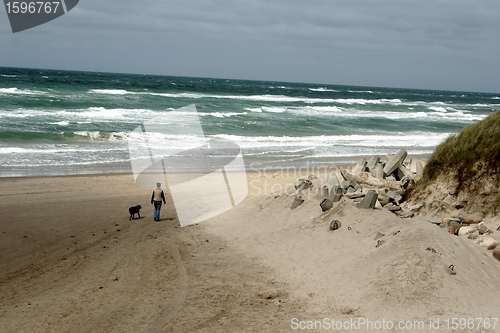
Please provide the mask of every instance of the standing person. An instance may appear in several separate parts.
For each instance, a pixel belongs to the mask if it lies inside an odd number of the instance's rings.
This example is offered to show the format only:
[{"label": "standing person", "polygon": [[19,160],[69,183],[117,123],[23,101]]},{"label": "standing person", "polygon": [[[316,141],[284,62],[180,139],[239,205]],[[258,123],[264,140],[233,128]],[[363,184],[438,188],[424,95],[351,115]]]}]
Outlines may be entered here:
[{"label": "standing person", "polygon": [[161,183],[157,182],[157,188],[153,191],[151,199],[151,204],[154,205],[155,210],[154,213],[154,219],[155,221],[159,221],[161,205],[162,205],[162,201],[166,204],[164,193],[162,189],[161,188]]}]

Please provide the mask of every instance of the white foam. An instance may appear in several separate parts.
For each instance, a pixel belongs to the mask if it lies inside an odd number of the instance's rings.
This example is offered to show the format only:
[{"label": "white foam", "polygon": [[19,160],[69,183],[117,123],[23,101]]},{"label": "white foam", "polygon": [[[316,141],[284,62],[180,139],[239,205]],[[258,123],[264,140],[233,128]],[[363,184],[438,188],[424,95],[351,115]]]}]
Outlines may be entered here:
[{"label": "white foam", "polygon": [[428,109],[433,110],[439,112],[447,112],[447,109],[443,107],[435,106],[429,106]]},{"label": "white foam", "polygon": [[0,94],[8,94],[27,95],[34,95],[47,94],[47,93],[42,91],[22,90],[17,89],[19,88],[14,87],[12,88],[0,88]]},{"label": "white foam", "polygon": [[113,89],[91,89],[90,91],[89,89],[89,93],[108,94],[114,95],[118,95],[133,94],[133,92],[125,91],[127,90]]},{"label": "white foam", "polygon": [[263,111],[261,107],[256,108],[252,108],[249,107],[245,108],[245,109],[251,112],[253,112],[262,113]]},{"label": "white foam", "polygon": [[62,126],[68,126],[69,124],[69,122],[65,121],[59,121],[61,122],[56,122],[50,123],[50,124]]},{"label": "white foam", "polygon": [[319,87],[321,88],[309,88],[310,91],[321,92],[339,92],[336,90],[330,89],[323,87]]}]

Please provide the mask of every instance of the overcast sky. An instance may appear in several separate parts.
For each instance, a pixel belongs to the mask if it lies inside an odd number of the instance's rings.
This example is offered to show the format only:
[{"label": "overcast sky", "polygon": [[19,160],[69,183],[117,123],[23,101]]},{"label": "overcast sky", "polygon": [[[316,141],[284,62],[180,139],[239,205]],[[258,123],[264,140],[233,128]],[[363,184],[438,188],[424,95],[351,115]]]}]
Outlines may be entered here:
[{"label": "overcast sky", "polygon": [[494,92],[500,93],[500,1],[496,0],[267,0],[150,0],[146,1],[126,0],[115,1],[93,0],[82,0],[74,9],[57,19],[35,28],[13,34],[10,28],[5,8],[0,9],[0,66],[4,66],[205,77],[392,87]]}]

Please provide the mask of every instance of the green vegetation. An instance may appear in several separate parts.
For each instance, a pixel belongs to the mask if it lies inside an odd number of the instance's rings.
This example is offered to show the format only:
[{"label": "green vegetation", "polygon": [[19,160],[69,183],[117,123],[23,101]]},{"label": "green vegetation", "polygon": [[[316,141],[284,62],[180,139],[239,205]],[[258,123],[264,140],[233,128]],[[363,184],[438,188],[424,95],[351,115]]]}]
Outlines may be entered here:
[{"label": "green vegetation", "polygon": [[489,115],[487,118],[471,126],[465,127],[459,134],[450,137],[438,146],[430,158],[424,172],[423,185],[435,179],[441,175],[446,175],[455,174],[458,182],[458,190],[468,186],[469,180],[471,180],[479,173],[483,174],[494,175],[496,179],[500,170],[500,109]]}]

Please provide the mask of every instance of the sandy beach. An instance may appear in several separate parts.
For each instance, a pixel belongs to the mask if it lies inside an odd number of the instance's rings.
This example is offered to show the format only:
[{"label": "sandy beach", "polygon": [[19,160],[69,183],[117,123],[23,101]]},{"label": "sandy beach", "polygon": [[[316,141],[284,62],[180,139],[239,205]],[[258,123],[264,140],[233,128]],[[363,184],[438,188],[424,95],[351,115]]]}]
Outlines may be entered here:
[{"label": "sandy beach", "polygon": [[[254,171],[248,174],[249,194],[245,201],[226,213],[200,223],[181,228],[168,190],[159,223],[153,220],[153,209],[150,203],[151,191],[137,187],[132,174],[19,178],[0,178],[0,332],[281,332],[300,331],[310,323],[321,322],[323,332],[330,320],[362,324],[363,320],[374,321],[373,327],[365,326],[345,327],[336,331],[428,331],[438,319],[440,331],[451,331],[452,318],[491,318],[498,318],[500,262],[487,251],[466,238],[453,236],[423,218],[403,219],[384,209],[361,210],[350,200],[344,198],[329,211],[322,212],[318,201],[312,197],[295,210],[289,210],[295,194],[281,190],[304,175],[269,170],[265,173]],[[141,219],[129,220],[128,207],[142,205]],[[333,219],[341,221],[343,227],[333,232],[327,229]],[[487,217],[485,222],[496,230],[500,223],[498,218]],[[497,329],[456,329],[455,332],[496,331]],[[395,324],[393,330],[376,327],[383,321]],[[452,264],[457,275],[449,275],[443,268]],[[374,236],[382,232],[384,242],[378,247]],[[326,175],[318,174],[318,182]]]}]

